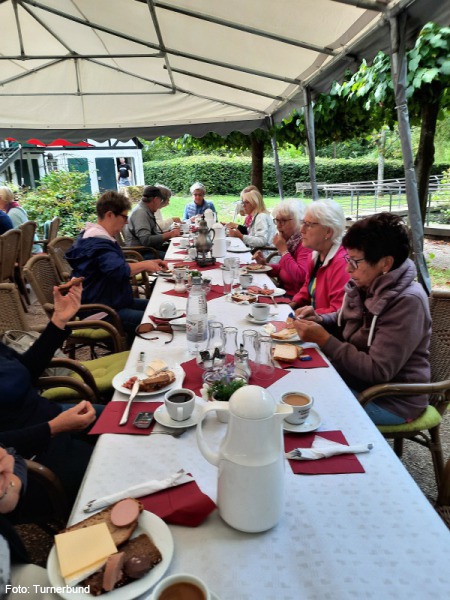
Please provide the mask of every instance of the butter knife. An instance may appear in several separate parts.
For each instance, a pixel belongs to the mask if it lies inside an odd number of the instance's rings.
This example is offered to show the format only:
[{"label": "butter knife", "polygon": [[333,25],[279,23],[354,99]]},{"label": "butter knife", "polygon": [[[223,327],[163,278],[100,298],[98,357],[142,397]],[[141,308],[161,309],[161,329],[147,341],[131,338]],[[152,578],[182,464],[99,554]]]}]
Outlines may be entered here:
[{"label": "butter knife", "polygon": [[133,385],[130,396],[129,401],[128,401],[119,424],[121,426],[126,424],[128,420],[130,408],[132,402],[136,396],[139,390],[140,380],[137,378]]}]

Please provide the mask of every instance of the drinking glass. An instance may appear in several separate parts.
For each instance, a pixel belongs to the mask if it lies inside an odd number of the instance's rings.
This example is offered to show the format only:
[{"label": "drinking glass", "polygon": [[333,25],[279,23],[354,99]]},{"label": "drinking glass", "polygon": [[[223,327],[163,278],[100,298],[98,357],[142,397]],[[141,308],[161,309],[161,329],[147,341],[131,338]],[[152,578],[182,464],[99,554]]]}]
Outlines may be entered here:
[{"label": "drinking glass", "polygon": [[223,323],[216,321],[211,321],[209,324],[209,337],[208,348],[211,354],[215,352],[213,351],[217,348],[222,352],[224,348],[224,332]]},{"label": "drinking glass", "polygon": [[258,378],[263,380],[271,378],[274,372],[275,367],[273,359],[273,339],[269,336],[259,336],[257,347],[257,351],[255,365],[255,376]]},{"label": "drinking glass", "polygon": [[224,259],[224,267],[228,268],[229,269],[233,272],[233,283],[239,281],[240,259],[236,257],[228,257]]},{"label": "drinking glass", "polygon": [[231,293],[234,276],[233,270],[224,268],[225,269],[221,269],[224,288],[224,294],[229,294]]},{"label": "drinking glass", "polygon": [[258,342],[258,334],[256,330],[248,329],[243,331],[242,335],[243,347],[249,354],[249,361],[255,362],[257,358]]},{"label": "drinking glass", "polygon": [[233,362],[233,358],[235,353],[237,349],[237,340],[238,328],[230,326],[228,327],[224,327],[223,334],[224,332],[224,352],[226,356],[226,363]]}]

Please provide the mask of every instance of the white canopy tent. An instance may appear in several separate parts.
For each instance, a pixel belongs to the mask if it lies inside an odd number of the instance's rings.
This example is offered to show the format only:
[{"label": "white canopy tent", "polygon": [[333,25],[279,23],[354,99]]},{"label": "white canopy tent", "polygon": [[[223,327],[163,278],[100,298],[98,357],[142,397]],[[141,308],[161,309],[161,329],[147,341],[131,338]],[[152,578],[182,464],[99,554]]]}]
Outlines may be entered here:
[{"label": "white canopy tent", "polygon": [[425,21],[450,22],[450,0],[265,0],[0,0],[0,22],[3,26],[0,41],[0,138],[13,137],[22,142],[35,137],[46,143],[60,137],[73,141],[89,138],[100,140],[115,138],[124,140],[137,135],[150,139],[164,134],[174,136],[190,133],[199,136],[211,131],[226,133],[236,130],[248,133],[256,128],[267,126],[271,117],[276,122],[303,105],[305,87],[313,94],[326,91],[333,80],[338,79],[347,68],[356,69],[363,57],[370,58],[380,49],[389,50],[389,19],[403,13],[407,14],[407,35],[414,35]]}]

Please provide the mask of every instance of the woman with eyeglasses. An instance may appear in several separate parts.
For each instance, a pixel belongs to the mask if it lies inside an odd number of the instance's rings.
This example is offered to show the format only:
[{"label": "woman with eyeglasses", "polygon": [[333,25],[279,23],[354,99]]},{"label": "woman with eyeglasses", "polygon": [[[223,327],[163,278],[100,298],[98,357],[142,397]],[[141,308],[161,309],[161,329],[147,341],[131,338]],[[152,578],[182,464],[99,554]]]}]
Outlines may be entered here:
[{"label": "woman with eyeglasses", "polygon": [[[300,229],[304,212],[304,204],[297,200],[287,200],[279,203],[272,211],[273,221],[278,230],[271,243],[277,248],[280,258],[279,262],[269,265],[273,270],[267,274],[277,277],[281,285],[286,291],[287,295],[291,297],[298,292],[305,280],[312,251],[303,245]],[[256,262],[263,265],[267,264],[263,253],[259,249],[253,256]]]},{"label": "woman with eyeglasses", "polygon": [[[421,285],[416,282],[416,268],[409,258],[410,248],[408,231],[401,218],[390,213],[380,213],[357,222],[349,229],[342,242],[346,249],[347,268],[351,278],[345,287],[345,297],[340,312],[320,315],[312,310],[303,314],[303,319],[294,322],[302,340],[317,343],[330,359],[342,377],[353,390],[359,392],[373,385],[391,382],[404,382],[427,383],[430,379],[429,350],[431,323],[428,299]],[[379,425],[398,425],[417,418],[427,407],[427,396],[421,395],[383,397],[366,404],[365,409],[373,421]]]},{"label": "woman with eyeglasses", "polygon": [[345,217],[341,206],[333,200],[328,200],[313,201],[307,208],[300,229],[303,246],[313,251],[306,278],[300,290],[294,295],[291,307],[297,310],[296,315],[302,317],[305,310],[312,306],[318,314],[337,311],[341,306],[344,294],[344,285],[348,282],[349,276],[346,270],[345,251],[341,244],[341,240],[345,229]]},{"label": "woman with eyeglasses", "polygon": [[275,233],[275,228],[271,217],[264,203],[261,193],[254,186],[250,186],[255,189],[246,190],[250,188],[245,188],[241,193],[241,200],[246,218],[245,221],[247,229],[247,233],[243,233],[236,224],[232,223],[227,224],[228,236],[241,239],[246,245],[252,249],[260,247],[269,246]]}]

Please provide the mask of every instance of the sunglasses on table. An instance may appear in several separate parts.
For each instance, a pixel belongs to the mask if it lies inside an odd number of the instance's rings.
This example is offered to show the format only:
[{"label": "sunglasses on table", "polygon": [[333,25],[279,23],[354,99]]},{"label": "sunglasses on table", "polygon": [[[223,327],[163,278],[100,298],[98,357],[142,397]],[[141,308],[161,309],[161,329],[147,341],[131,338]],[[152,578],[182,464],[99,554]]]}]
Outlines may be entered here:
[{"label": "sunglasses on table", "polygon": [[159,339],[159,336],[154,336],[153,333],[163,333],[171,335],[169,339],[163,343],[168,344],[173,340],[174,334],[172,327],[169,323],[155,325],[152,323],[142,323],[136,328],[135,333],[139,338],[144,339],[150,341]]}]

